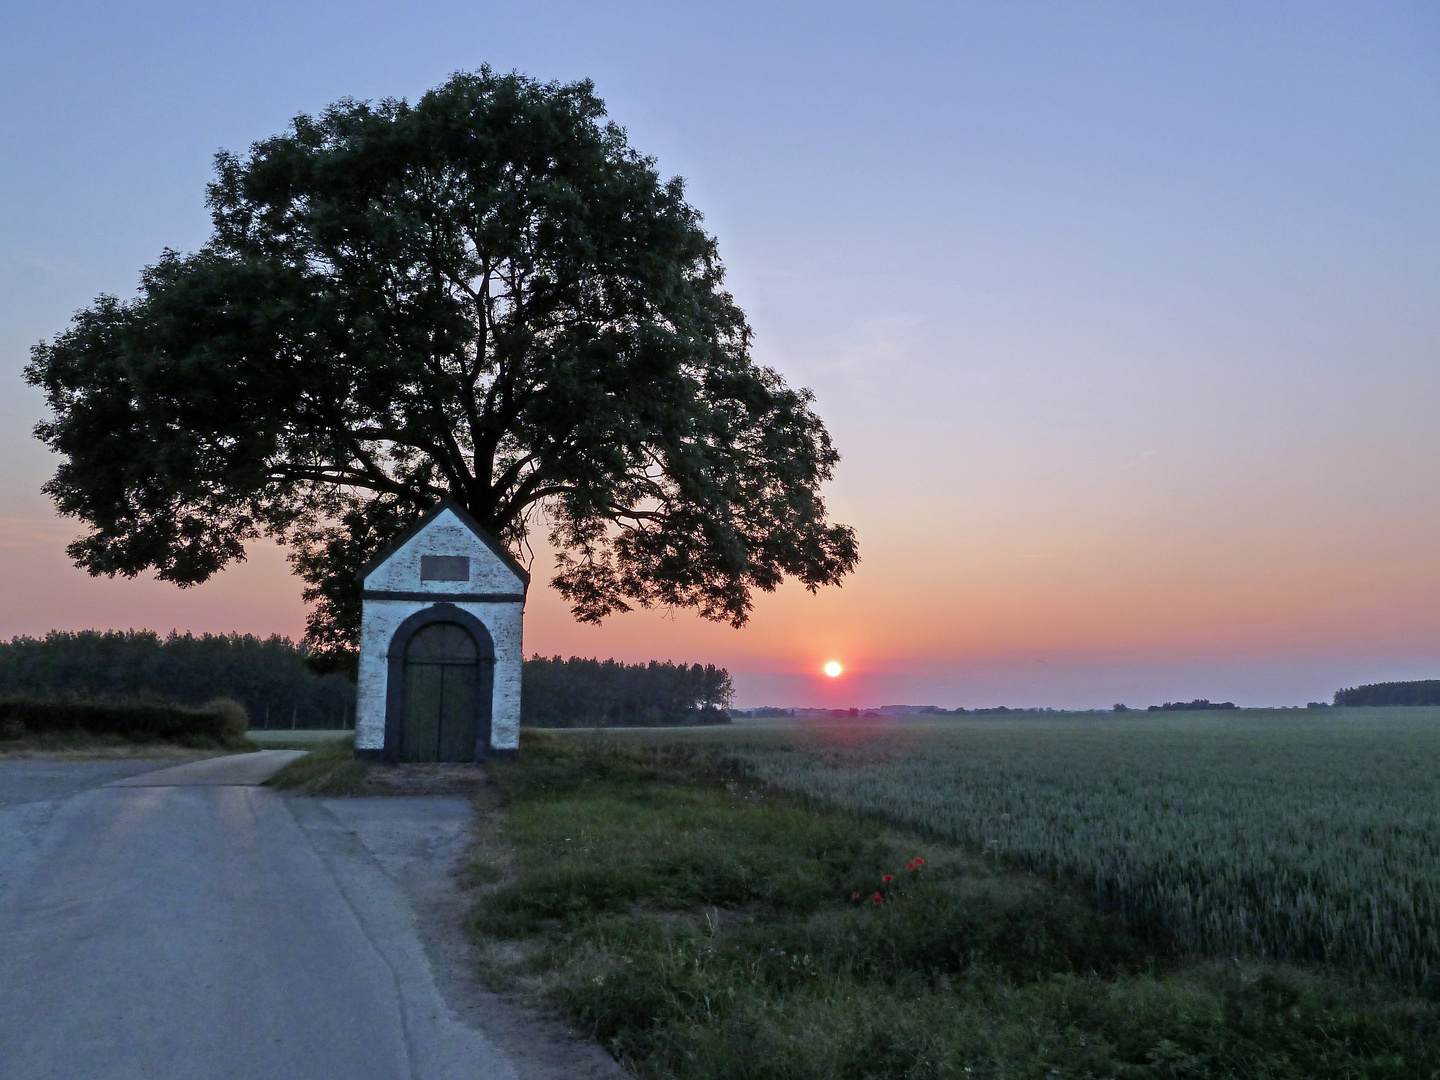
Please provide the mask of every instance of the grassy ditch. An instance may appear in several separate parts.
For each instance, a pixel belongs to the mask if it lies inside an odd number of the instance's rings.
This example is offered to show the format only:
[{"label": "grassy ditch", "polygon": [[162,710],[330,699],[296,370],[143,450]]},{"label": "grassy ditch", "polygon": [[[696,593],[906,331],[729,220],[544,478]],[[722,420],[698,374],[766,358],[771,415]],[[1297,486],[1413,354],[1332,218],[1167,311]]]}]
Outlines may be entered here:
[{"label": "grassy ditch", "polygon": [[597,738],[563,740],[527,734],[524,754],[489,768],[504,807],[486,844],[493,859],[473,866],[469,881],[478,891],[471,924],[491,983],[558,1007],[583,1024],[640,1076],[716,1080],[924,1077],[1440,1077],[1440,1007],[1432,998],[1328,970],[1187,956],[1162,934],[1129,929],[1080,894],[854,815],[801,805],[670,745]]}]

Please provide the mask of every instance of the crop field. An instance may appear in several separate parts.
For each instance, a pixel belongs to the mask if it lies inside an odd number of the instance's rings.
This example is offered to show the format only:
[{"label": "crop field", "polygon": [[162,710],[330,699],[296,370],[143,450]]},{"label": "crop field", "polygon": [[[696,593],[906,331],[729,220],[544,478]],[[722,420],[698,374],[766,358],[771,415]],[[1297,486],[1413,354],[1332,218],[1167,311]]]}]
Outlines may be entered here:
[{"label": "crop field", "polygon": [[1168,715],[1058,715],[1054,717],[739,722],[731,727],[610,736],[677,743],[729,764],[753,780],[825,805],[848,808],[984,854],[998,866],[1026,869],[1082,884],[1110,909],[1140,926],[1163,927],[1205,954],[1339,963],[1412,984],[1440,984],[1440,708],[1357,708],[1326,710],[1249,710]]}]

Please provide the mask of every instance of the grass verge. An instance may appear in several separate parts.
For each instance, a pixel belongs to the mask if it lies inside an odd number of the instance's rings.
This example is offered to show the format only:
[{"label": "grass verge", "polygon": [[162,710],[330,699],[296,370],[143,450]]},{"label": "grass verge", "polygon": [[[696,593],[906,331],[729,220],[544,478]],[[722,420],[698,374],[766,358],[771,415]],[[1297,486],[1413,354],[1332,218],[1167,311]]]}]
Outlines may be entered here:
[{"label": "grass verge", "polygon": [[318,746],[340,742],[353,747],[355,736],[353,730],[338,729],[252,729],[248,733],[248,739],[263,749],[298,749],[309,750]]},{"label": "grass verge", "polygon": [[369,763],[354,758],[353,736],[347,739],[333,739],[311,744],[313,748],[280,770],[266,782],[268,786],[312,796],[348,796],[360,794],[365,787],[370,770]]},{"label": "grass verge", "polygon": [[489,766],[504,806],[491,862],[477,863],[468,878],[478,894],[471,923],[489,981],[560,1008],[590,1028],[623,1062],[643,1077],[731,1080],[927,1077],[1143,1078],[1440,1077],[1440,1004],[1420,994],[1326,970],[1185,956],[1162,934],[1137,934],[1075,893],[1035,877],[995,871],[974,857],[851,815],[798,805],[686,754],[683,748],[527,735],[520,759]]},{"label": "grass verge", "polygon": [[[473,795],[484,785],[484,772],[475,764],[429,763],[378,764],[354,759],[354,733],[348,733],[342,738],[312,739],[291,748],[308,748],[308,753],[281,769],[267,784],[299,794],[319,797]],[[266,748],[279,748],[272,742]]]}]

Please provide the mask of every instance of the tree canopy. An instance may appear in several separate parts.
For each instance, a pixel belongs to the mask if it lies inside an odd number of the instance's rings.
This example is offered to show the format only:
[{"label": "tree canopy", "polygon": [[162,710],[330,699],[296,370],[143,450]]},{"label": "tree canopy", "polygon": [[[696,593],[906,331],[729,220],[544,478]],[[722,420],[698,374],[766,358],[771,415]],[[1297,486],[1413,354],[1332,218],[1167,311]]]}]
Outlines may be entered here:
[{"label": "tree canopy", "polygon": [[45,491],[89,529],[68,551],[90,573],[133,575],[149,570],[182,586],[205,581],[263,535],[287,544],[313,604],[308,637],[318,650],[352,648],[359,633],[357,567],[439,498],[452,495],[518,555],[539,526],[559,554],[552,583],[586,622],[639,605],[684,606],[739,627],[748,619],[754,589],[769,591],[791,576],[813,589],[839,581],[859,560],[853,529],[830,522],[819,490],[839,459],[810,395],[750,358],[751,329],[723,283],[723,264],[679,178],[664,180],[606,116],[590,82],[555,84],[484,69],[454,77],[414,103],[342,101],[239,154],[221,152],[208,195],[215,233],[198,253],[164,252],[130,302],[103,295],[52,341],[35,346],[26,378],[45,390],[53,415],[35,433],[63,458]]}]

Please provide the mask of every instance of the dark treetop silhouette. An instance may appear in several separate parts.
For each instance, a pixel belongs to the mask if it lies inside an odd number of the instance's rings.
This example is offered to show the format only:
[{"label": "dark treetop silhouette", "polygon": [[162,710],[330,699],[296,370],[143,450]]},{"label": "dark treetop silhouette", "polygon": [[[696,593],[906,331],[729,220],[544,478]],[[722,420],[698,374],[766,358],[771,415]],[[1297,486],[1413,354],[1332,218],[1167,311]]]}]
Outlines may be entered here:
[{"label": "dark treetop silhouette", "polygon": [[239,155],[221,152],[208,194],[215,235],[197,254],[164,253],[130,303],[102,296],[52,342],[36,345],[26,378],[46,390],[53,415],[36,432],[64,460],[46,488],[61,509],[91,527],[68,551],[90,573],[134,575],[148,569],[182,586],[204,581],[264,534],[288,544],[314,607],[307,632],[312,647],[341,657],[358,638],[357,567],[440,497],[451,495],[514,551],[543,522],[558,553],[554,585],[586,622],[638,605],[692,606],[707,618],[744,624],[756,589],[772,590],[789,574],[812,588],[839,581],[859,561],[853,529],[829,522],[818,490],[839,459],[809,394],[749,358],[750,327],[722,284],[724,268],[678,178],[662,182],[652,161],[630,148],[588,83],[546,84],[485,69],[453,78],[415,103],[343,101]]}]

